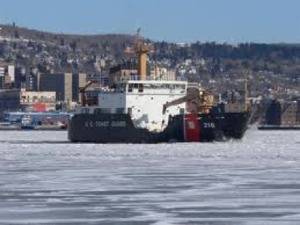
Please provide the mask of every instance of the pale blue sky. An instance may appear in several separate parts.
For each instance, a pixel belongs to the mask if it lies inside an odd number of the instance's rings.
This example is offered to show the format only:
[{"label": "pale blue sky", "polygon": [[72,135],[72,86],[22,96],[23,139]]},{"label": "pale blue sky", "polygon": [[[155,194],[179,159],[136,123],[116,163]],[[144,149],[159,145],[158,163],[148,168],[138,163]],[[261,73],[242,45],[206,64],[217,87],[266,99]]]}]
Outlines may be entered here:
[{"label": "pale blue sky", "polygon": [[93,34],[98,33],[134,33],[138,27],[142,27],[142,32],[144,36],[157,40],[163,40],[179,42],[204,41],[230,42],[231,43],[252,41],[257,42],[300,42],[300,0],[295,0],[0,0],[0,23],[10,23],[14,21],[17,25],[49,31],[56,32]]}]

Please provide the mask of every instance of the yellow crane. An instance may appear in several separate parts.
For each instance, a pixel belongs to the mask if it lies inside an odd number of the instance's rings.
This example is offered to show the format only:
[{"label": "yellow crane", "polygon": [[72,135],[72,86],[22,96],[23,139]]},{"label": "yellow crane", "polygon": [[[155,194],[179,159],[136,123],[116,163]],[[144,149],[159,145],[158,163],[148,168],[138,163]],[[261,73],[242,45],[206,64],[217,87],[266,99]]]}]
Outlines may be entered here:
[{"label": "yellow crane", "polygon": [[210,94],[206,91],[199,88],[194,87],[192,88],[188,88],[186,96],[176,99],[170,102],[165,103],[163,106],[163,115],[169,107],[180,104],[184,103],[188,103],[196,106],[191,109],[191,113],[209,113],[210,109],[213,107],[214,101],[214,96]]}]

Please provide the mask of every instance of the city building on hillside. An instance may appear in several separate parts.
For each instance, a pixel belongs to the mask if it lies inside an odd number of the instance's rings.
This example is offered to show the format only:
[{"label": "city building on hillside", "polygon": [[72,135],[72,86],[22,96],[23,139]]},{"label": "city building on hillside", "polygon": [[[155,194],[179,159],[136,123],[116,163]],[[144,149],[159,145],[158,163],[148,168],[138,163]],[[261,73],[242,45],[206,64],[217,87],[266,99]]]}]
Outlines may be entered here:
[{"label": "city building on hillside", "polygon": [[5,88],[5,77],[4,76],[0,76],[0,90]]},{"label": "city building on hillside", "polygon": [[15,66],[13,65],[8,65],[7,71],[8,75],[8,77],[9,77],[11,82],[14,83],[15,81]]},{"label": "city building on hillside", "polygon": [[137,76],[138,72],[136,68],[137,68],[136,63],[134,62],[129,61],[129,62],[124,63],[111,68],[109,72],[109,83],[112,84],[117,82],[118,81],[128,80],[132,78],[133,76]]},{"label": "city building on hillside", "polygon": [[4,65],[0,64],[0,77],[4,77],[5,73],[5,69]]},{"label": "city building on hillside", "polygon": [[174,70],[168,70],[168,69],[164,67],[154,66],[156,67],[152,70],[150,72],[151,79],[158,80],[176,80],[176,74]]},{"label": "city building on hillside", "polygon": [[25,79],[26,79],[25,82],[25,86],[26,90],[31,91],[37,91],[38,89],[38,76],[37,74],[29,73],[30,74],[26,74]]},{"label": "city building on hillside", "polygon": [[12,88],[15,81],[15,66],[13,65],[1,62],[0,65],[0,89],[8,88]]},{"label": "city building on hillside", "polygon": [[[138,72],[136,68],[136,63],[132,62],[128,61],[130,62],[127,62],[111,68],[110,71],[109,75],[110,79],[110,83],[114,83],[118,81],[123,81],[133,79],[138,76]],[[176,80],[176,74],[174,70],[168,70],[167,68],[163,67],[155,66],[154,70],[150,70],[149,65],[147,69],[148,70],[149,70],[150,77],[147,76],[147,79],[162,80]]]},{"label": "city building on hillside", "polygon": [[24,67],[16,67],[15,70],[15,78],[14,87],[18,89],[25,88],[26,88],[26,68]]}]

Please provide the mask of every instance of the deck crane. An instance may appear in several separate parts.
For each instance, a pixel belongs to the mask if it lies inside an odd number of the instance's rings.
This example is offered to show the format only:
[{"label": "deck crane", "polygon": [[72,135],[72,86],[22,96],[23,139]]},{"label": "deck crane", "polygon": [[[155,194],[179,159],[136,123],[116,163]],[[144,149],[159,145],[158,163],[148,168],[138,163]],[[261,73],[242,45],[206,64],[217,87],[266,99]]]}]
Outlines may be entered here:
[{"label": "deck crane", "polygon": [[190,109],[191,113],[198,113],[200,112],[205,113],[209,113],[210,110],[213,106],[214,97],[206,91],[200,88],[196,87],[191,87],[193,88],[188,88],[186,96],[176,99],[170,102],[165,103],[163,106],[163,114],[165,114],[167,109],[168,108],[172,106],[177,105],[184,103],[188,103],[193,105],[195,106]]}]

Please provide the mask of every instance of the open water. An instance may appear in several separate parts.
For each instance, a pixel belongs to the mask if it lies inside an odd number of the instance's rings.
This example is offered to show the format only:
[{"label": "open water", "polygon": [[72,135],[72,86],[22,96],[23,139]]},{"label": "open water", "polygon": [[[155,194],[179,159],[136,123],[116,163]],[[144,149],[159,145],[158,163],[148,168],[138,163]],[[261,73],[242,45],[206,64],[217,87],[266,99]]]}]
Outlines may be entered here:
[{"label": "open water", "polygon": [[0,131],[0,224],[79,224],[130,225],[207,224],[211,225],[270,224],[274,225],[300,224],[300,131],[259,131],[251,128],[242,141],[232,141],[224,143],[191,143],[144,145],[117,144],[113,145],[91,144],[68,144],[66,132],[28,131],[24,132]]}]

